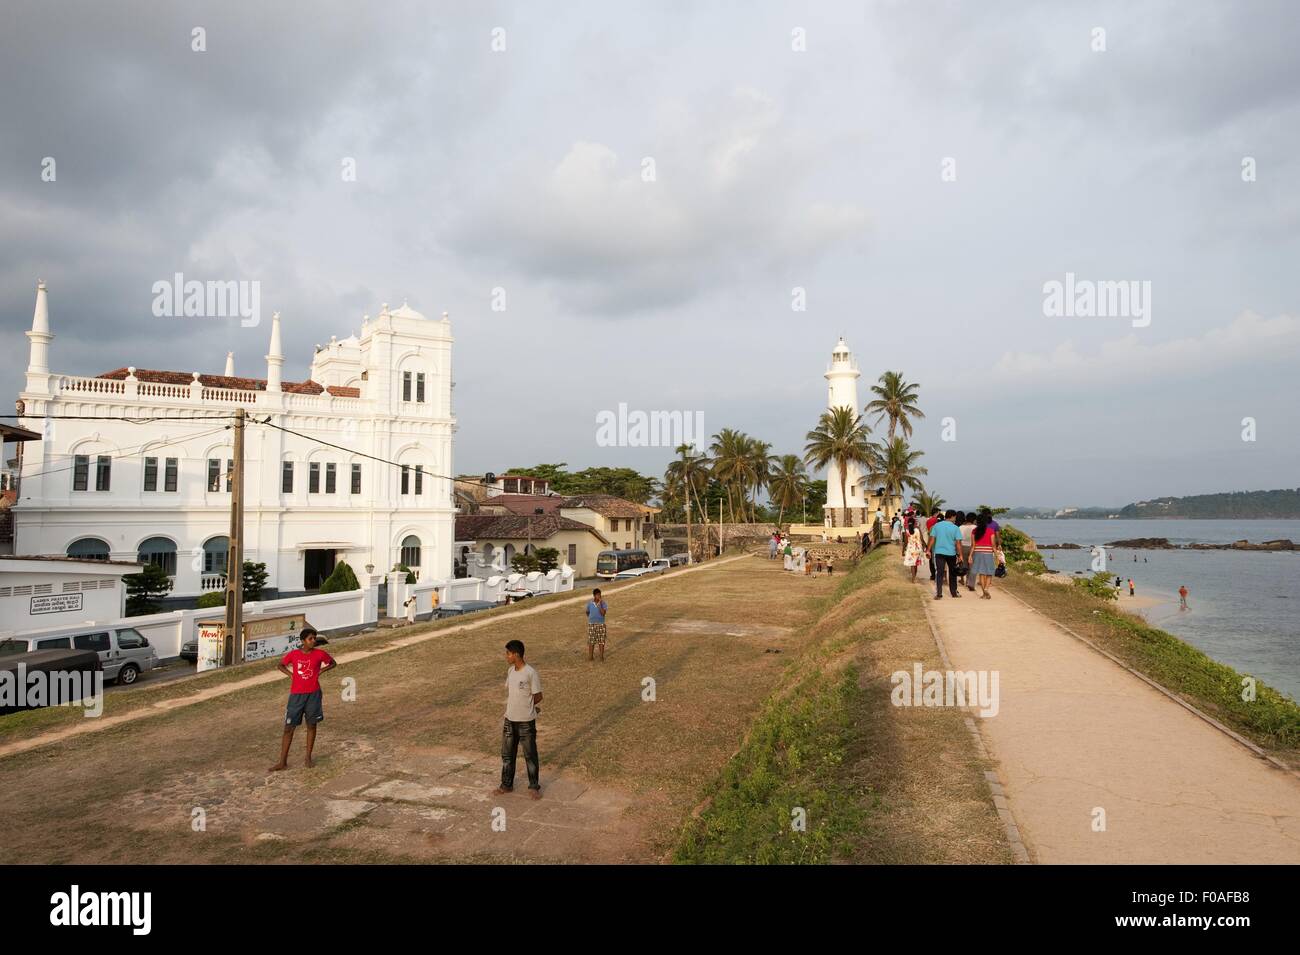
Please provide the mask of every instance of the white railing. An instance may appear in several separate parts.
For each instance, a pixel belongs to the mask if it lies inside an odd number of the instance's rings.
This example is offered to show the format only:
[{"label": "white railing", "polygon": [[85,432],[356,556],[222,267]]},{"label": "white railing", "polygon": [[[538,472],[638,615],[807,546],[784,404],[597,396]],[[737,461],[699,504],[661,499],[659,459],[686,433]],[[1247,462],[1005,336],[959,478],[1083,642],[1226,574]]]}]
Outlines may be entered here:
[{"label": "white railing", "polygon": [[262,392],[240,389],[205,388],[202,392],[202,401],[207,402],[219,402],[241,404],[255,404]]},{"label": "white railing", "polygon": [[138,387],[138,394],[142,397],[154,397],[188,399],[190,395],[190,388],[186,385],[181,385],[151,382],[139,382]]},{"label": "white railing", "polygon": [[60,376],[58,380],[58,388],[60,392],[85,392],[99,394],[123,394],[125,390],[125,382],[117,379],[91,378],[76,376]]},{"label": "white railing", "polygon": [[200,588],[202,592],[209,592],[213,591],[224,590],[226,586],[227,579],[225,575],[205,575],[201,577]]}]

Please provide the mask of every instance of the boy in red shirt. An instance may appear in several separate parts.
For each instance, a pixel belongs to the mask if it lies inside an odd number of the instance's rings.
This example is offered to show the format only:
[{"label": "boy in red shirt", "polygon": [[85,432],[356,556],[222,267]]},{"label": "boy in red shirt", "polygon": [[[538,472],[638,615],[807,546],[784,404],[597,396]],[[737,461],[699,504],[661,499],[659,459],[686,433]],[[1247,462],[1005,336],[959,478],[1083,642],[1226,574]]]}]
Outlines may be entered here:
[{"label": "boy in red shirt", "polygon": [[292,679],[286,714],[279,762],[270,768],[271,772],[287,769],[287,759],[296,727],[306,718],[307,727],[305,767],[313,767],[312,755],[318,723],[323,720],[322,695],[319,683],[319,675],[336,667],[336,661],[326,652],[317,648],[328,641],[320,637],[314,628],[306,627],[301,631],[301,649],[290,650],[281,660],[277,668]]}]

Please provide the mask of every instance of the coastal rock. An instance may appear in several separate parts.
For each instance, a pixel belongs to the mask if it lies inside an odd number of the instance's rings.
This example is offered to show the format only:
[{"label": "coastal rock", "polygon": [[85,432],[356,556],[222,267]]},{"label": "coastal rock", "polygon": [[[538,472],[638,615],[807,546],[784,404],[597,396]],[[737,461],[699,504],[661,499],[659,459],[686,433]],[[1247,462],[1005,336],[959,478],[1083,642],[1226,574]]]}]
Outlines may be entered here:
[{"label": "coastal rock", "polygon": [[1105,546],[1113,548],[1119,547],[1131,549],[1177,549],[1177,545],[1171,544],[1167,538],[1136,538],[1134,539],[1119,540],[1107,543]]}]

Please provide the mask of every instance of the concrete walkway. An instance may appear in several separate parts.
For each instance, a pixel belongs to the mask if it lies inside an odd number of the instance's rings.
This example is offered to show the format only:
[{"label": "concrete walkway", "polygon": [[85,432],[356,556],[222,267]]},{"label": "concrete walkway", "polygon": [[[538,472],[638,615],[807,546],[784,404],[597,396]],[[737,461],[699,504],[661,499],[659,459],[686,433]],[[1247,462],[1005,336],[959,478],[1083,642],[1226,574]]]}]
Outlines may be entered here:
[{"label": "concrete walkway", "polygon": [[[1035,863],[1300,864],[1300,780],[1260,759],[1234,740],[1003,591],[984,601],[963,589],[961,599],[933,600],[933,585],[921,577],[916,587],[956,669],[999,671],[1000,711],[988,719],[975,718],[991,756],[997,761],[1010,808]],[[1104,831],[1094,831],[1101,815],[1104,811]]]}]

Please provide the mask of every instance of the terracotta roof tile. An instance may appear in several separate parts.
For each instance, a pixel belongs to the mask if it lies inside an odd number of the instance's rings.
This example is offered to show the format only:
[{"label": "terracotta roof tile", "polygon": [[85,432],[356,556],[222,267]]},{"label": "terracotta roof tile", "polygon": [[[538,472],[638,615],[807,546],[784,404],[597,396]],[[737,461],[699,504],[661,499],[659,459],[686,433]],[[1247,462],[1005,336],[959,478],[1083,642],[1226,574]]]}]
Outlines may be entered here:
[{"label": "terracotta roof tile", "polygon": [[[203,387],[253,391],[266,391],[266,379],[261,379],[200,373],[198,380]],[[282,390],[287,393],[302,394],[320,394],[327,391],[333,396],[344,397],[360,397],[360,389],[356,387],[340,386],[326,387],[309,380],[301,383],[282,382]],[[193,379],[192,373],[162,370],[138,369],[134,372],[137,380],[154,383],[189,385]],[[97,376],[104,379],[123,380],[130,375],[129,368],[120,368]]]},{"label": "terracotta roof tile", "polygon": [[519,515],[477,515],[457,515],[455,522],[455,540],[504,539],[525,539],[544,540],[561,531],[585,531],[595,534],[603,543],[609,543],[606,539],[587,524],[554,514],[535,516],[530,519]]},{"label": "terracotta roof tile", "polygon": [[589,494],[569,497],[564,499],[561,505],[562,509],[585,507],[607,517],[628,518],[641,518],[646,513],[642,505],[607,494]]}]

